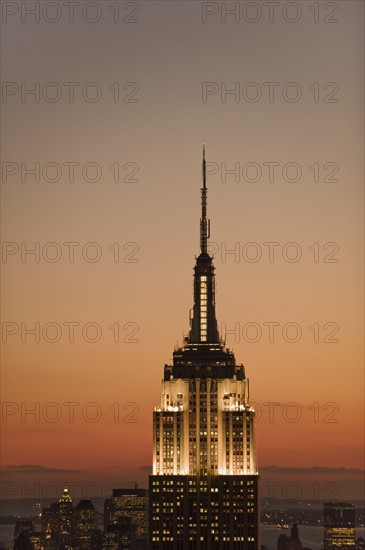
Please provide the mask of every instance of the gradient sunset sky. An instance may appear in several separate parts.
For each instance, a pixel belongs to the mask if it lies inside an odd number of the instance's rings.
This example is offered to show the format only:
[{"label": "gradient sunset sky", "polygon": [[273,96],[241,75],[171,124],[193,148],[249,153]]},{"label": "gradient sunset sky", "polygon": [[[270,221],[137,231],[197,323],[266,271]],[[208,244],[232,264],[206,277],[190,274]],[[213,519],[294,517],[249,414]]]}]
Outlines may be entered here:
[{"label": "gradient sunset sky", "polygon": [[[303,497],[311,497],[310,486],[319,483],[320,498],[330,497],[328,483],[338,483],[336,498],[362,498],[363,460],[363,255],[364,85],[364,3],[351,0],[318,4],[318,13],[308,8],[313,2],[278,2],[272,23],[263,3],[251,2],[251,8],[223,18],[221,2],[120,2],[119,22],[114,22],[113,1],[96,2],[101,11],[100,21],[86,21],[98,14],[75,7],[74,23],[69,21],[62,1],[60,21],[51,24],[52,8],[36,22],[28,14],[3,15],[2,78],[8,85],[3,94],[2,263],[2,462],[4,480],[17,483],[94,482],[108,488],[135,480],[145,486],[152,455],[152,410],[159,403],[163,368],[189,328],[194,258],[199,252],[199,230],[202,145],[205,141],[208,166],[208,204],[217,280],[217,313],[220,326],[239,329],[239,335],[227,334],[226,343],[246,367],[252,400],[260,413],[256,430],[259,467],[263,479],[303,483]],[[35,324],[57,323],[63,330],[58,342],[52,343],[21,333]],[[37,163],[63,166],[59,181],[52,182],[54,166],[38,182],[21,172]],[[82,328],[93,321],[102,332],[98,342],[91,343],[82,338]],[[39,103],[30,95],[21,97],[22,81],[29,89],[38,82],[41,92]],[[85,101],[80,90],[92,82],[87,91],[102,90],[100,101]],[[93,166],[84,178],[81,167],[95,162],[102,172],[99,181],[92,182]],[[41,249],[40,261],[20,254],[37,243]],[[75,102],[69,102],[66,82],[75,82]],[[64,163],[77,162],[73,183]],[[40,418],[23,414],[39,402]],[[207,81],[216,93],[203,98],[202,91]],[[240,97],[220,93],[239,85]],[[74,340],[69,342],[69,322],[76,322]],[[69,261],[70,242],[76,243],[74,262]],[[221,175],[239,164],[240,175]],[[59,88],[63,94],[53,103],[48,99]],[[116,162],[120,167],[120,182],[114,182]],[[69,420],[70,403],[75,402],[74,421]],[[276,323],[274,337],[269,339],[269,323]],[[267,82],[276,83],[271,102]],[[277,163],[271,182],[268,163]],[[293,330],[299,326],[302,334],[296,343]],[[118,82],[122,101],[114,102]],[[297,183],[293,181],[298,165],[302,174]],[[263,96],[255,102],[250,101],[258,89]],[[272,260],[267,243],[276,243]],[[119,342],[114,342],[117,323],[120,329]],[[268,403],[278,403],[271,417]],[[290,102],[296,89],[302,98]],[[101,253],[100,261],[92,261],[95,252]],[[223,252],[236,248],[240,256]],[[49,260],[61,251],[59,262]],[[258,250],[263,256],[250,262]],[[299,250],[302,258],[290,261]],[[263,172],[256,182],[255,169]],[[87,338],[96,334],[90,326]],[[50,327],[47,339],[55,337]]]}]

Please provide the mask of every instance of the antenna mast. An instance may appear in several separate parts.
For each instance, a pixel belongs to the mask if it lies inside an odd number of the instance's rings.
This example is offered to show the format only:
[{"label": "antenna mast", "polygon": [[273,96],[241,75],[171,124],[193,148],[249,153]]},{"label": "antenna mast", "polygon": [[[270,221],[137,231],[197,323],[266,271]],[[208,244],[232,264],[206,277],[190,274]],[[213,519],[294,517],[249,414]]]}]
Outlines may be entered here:
[{"label": "antenna mast", "polygon": [[200,246],[202,255],[207,253],[207,242],[210,235],[210,220],[207,219],[207,198],[206,175],[206,171],[205,148],[205,144],[203,144],[203,153],[202,172],[203,186],[201,189],[201,199],[202,213],[200,223]]}]

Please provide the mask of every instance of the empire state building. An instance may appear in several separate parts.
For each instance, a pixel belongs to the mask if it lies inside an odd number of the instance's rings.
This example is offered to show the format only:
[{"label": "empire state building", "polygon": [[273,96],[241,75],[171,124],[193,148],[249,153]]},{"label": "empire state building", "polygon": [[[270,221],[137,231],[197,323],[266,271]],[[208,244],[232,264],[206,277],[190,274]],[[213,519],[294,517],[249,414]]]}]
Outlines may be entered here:
[{"label": "empire state building", "polygon": [[249,402],[249,384],[243,364],[237,364],[233,352],[226,348],[219,335],[215,310],[215,278],[212,258],[208,253],[208,240],[210,236],[210,223],[207,217],[207,197],[205,152],[203,149],[203,183],[201,191],[202,207],[200,226],[200,252],[194,268],[194,305],[190,317],[190,331],[181,348],[174,350],[172,365],[165,365],[162,386],[161,404],[153,412],[153,473],[149,478],[150,550],[259,550],[259,539],[258,473],[256,459],[254,433],[254,411]]}]

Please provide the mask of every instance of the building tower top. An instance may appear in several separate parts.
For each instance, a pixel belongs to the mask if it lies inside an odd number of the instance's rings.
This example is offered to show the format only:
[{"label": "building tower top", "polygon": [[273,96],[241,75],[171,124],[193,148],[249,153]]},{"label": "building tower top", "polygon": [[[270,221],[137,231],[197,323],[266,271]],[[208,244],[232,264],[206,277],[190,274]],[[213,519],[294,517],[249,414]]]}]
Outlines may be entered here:
[{"label": "building tower top", "polygon": [[215,290],[215,269],[213,263],[213,258],[208,252],[208,240],[210,236],[210,222],[207,216],[207,179],[205,147],[203,144],[201,202],[200,235],[200,253],[196,258],[194,269],[194,304],[190,311],[190,329],[188,334],[184,339],[183,345],[175,348],[173,355],[173,365],[165,365],[164,380],[169,380],[173,378],[209,377],[230,378],[234,377],[239,380],[243,380],[245,376],[243,364],[237,365],[233,352],[227,348],[220,337],[216,315]]},{"label": "building tower top", "polygon": [[190,329],[189,342],[196,344],[219,344],[220,340],[217,325],[215,309],[215,282],[214,269],[212,258],[208,253],[208,240],[210,236],[210,221],[207,217],[207,196],[206,173],[205,144],[203,150],[202,175],[203,185],[201,189],[201,208],[200,231],[200,254],[196,259],[196,264],[194,270],[194,305],[190,319]]},{"label": "building tower top", "polygon": [[203,151],[202,172],[202,176],[203,186],[201,189],[201,202],[202,210],[200,224],[200,242],[201,254],[207,254],[207,247],[208,239],[210,236],[210,221],[207,217],[207,198],[206,175],[206,171],[205,148],[205,144],[203,144]]}]

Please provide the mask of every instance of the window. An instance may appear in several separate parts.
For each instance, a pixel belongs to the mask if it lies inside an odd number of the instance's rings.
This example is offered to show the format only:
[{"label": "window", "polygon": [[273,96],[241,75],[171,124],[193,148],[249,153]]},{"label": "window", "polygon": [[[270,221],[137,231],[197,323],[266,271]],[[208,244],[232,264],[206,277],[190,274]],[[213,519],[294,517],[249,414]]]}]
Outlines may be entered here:
[{"label": "window", "polygon": [[207,341],[207,276],[201,276],[200,279],[200,336],[202,341]]}]

